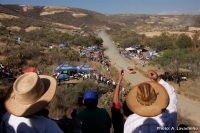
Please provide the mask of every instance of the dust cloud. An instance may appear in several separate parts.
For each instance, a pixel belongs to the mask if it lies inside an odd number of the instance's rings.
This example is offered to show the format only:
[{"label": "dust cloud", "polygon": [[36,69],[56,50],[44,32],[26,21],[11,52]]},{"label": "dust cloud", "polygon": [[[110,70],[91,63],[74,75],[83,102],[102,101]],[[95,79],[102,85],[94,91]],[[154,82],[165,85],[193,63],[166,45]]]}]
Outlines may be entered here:
[{"label": "dust cloud", "polygon": [[114,64],[118,64],[120,68],[121,67],[123,69],[127,68],[128,67],[129,67],[128,63],[124,60],[118,52],[116,47],[115,45],[108,34],[103,30],[97,33],[98,35],[98,37],[102,38],[104,42],[103,43],[103,47],[106,48],[105,54],[108,55],[111,60],[112,63]]},{"label": "dust cloud", "polygon": [[129,64],[129,63],[125,61],[121,54],[119,54],[115,45],[109,35],[104,31],[100,31],[97,36],[102,38],[104,42],[103,43],[103,47],[106,48],[105,52],[106,56],[107,54],[111,60],[112,67],[115,67],[118,71],[119,69],[119,71],[123,69],[124,71],[125,69],[124,74],[125,75],[124,78],[125,80],[130,82],[131,83],[133,84],[131,85],[135,85],[137,84],[148,80],[149,79],[144,76],[143,76],[138,72],[135,74],[130,74],[127,69],[127,67],[132,67],[134,70],[134,66],[133,64]]}]

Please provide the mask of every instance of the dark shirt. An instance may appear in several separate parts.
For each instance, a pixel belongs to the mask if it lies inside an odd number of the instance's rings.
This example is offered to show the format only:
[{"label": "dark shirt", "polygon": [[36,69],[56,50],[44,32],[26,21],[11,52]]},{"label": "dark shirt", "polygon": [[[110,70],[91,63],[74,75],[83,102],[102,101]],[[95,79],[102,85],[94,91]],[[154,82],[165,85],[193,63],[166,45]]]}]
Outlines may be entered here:
[{"label": "dark shirt", "polygon": [[83,133],[110,133],[111,123],[111,119],[107,111],[103,108],[100,108],[97,107],[93,108],[87,108],[81,111],[77,114],[77,118],[82,121],[81,129]]},{"label": "dark shirt", "polygon": [[111,109],[112,116],[112,120],[114,131],[114,133],[123,133],[124,122],[123,119],[123,115],[120,110],[120,105],[118,104],[113,103],[113,105]]}]

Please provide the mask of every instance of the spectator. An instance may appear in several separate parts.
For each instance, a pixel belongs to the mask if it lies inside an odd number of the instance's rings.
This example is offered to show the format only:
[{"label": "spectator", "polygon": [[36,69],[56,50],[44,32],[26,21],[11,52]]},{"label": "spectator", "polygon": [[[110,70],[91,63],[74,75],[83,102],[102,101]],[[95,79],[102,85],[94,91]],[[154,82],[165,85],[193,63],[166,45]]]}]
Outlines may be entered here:
[{"label": "spectator", "polygon": [[38,75],[34,72],[30,72],[22,75],[16,79],[13,86],[8,92],[4,103],[6,108],[8,112],[3,116],[1,128],[1,132],[15,133],[24,132],[31,133],[35,132],[40,133],[63,133],[62,131],[54,121],[50,119],[38,114],[43,108],[45,108],[52,99],[53,98],[56,91],[56,87],[57,85],[56,80],[52,77],[45,75]]},{"label": "spectator", "polygon": [[103,108],[99,108],[97,107],[98,101],[98,95],[95,91],[91,90],[89,90],[84,94],[83,99],[83,103],[86,107],[87,108],[81,111],[77,114],[77,118],[81,120],[82,124],[82,128],[81,128],[83,133],[110,133],[111,123],[111,119],[107,111]]},{"label": "spectator", "polygon": [[76,117],[77,113],[77,111],[78,110],[74,109],[71,114],[72,119],[71,120],[70,119],[69,126],[71,130],[71,132],[76,133],[82,133],[81,128],[81,121]]},{"label": "spectator", "polygon": [[[142,84],[137,85],[131,89],[126,98],[126,102],[129,109],[135,114],[130,115],[127,119],[124,126],[124,133],[140,132],[145,133],[151,133],[155,132],[174,133],[176,130],[177,108],[177,100],[175,91],[173,87],[166,82],[160,78],[156,72],[152,70],[148,70],[147,73],[152,81],[148,82],[140,83]],[[159,127],[162,128],[168,127],[171,130],[165,130],[159,131]]]},{"label": "spectator", "polygon": [[0,98],[0,124],[1,122],[3,117],[6,112],[7,112],[5,107],[4,104],[4,98]]},{"label": "spectator", "polygon": [[86,72],[84,75],[85,80],[86,79],[88,79],[88,76]]},{"label": "spectator", "polygon": [[22,69],[20,67],[18,71],[20,76],[21,75],[24,73]]},{"label": "spectator", "polygon": [[89,80],[91,77],[90,73],[87,73],[89,74],[87,75]]},{"label": "spectator", "polygon": [[117,87],[116,86],[116,83],[113,79],[112,82],[113,88]]},{"label": "spectator", "polygon": [[129,107],[125,106],[125,102],[123,106],[124,111],[124,115],[122,114],[120,110],[121,108],[119,102],[119,93],[121,89],[120,84],[123,78],[123,71],[121,71],[118,78],[118,82],[115,89],[114,88],[113,97],[113,105],[111,109],[112,116],[112,120],[114,131],[114,133],[123,133],[123,130],[124,122],[129,115],[133,113],[127,108]]},{"label": "spectator", "polygon": [[68,133],[69,128],[68,124],[69,126],[69,120],[67,116],[66,118],[65,114],[61,119],[55,120],[54,120],[62,131],[65,133]]},{"label": "spectator", "polygon": [[100,80],[102,83],[103,81],[103,75],[101,75]]}]

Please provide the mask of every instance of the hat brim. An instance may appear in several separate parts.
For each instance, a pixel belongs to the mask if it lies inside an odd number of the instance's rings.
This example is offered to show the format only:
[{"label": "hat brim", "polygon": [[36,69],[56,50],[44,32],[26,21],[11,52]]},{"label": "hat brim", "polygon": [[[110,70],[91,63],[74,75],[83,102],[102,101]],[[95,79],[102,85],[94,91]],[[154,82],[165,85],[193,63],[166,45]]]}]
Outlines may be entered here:
[{"label": "hat brim", "polygon": [[18,102],[15,98],[13,90],[13,88],[11,88],[8,92],[6,96],[5,102],[4,103],[6,108],[8,112],[16,116],[28,116],[33,114],[39,111],[48,105],[49,103],[53,98],[55,94],[56,90],[57,83],[56,82],[55,78],[51,77],[52,76],[43,75],[39,75],[40,79],[43,81],[45,88],[44,94],[37,100],[33,103],[27,104],[22,104]]},{"label": "hat brim", "polygon": [[151,117],[156,116],[162,113],[162,111],[164,111],[168,105],[169,101],[169,97],[167,92],[165,88],[163,86],[156,82],[152,81],[148,82],[144,82],[146,83],[148,83],[154,88],[156,95],[157,93],[157,98],[155,102],[152,104],[148,106],[141,105],[137,100],[136,98],[137,96],[137,90],[139,85],[134,86],[130,91],[127,96],[126,99],[126,103],[130,110],[135,113],[141,116],[147,117]]}]

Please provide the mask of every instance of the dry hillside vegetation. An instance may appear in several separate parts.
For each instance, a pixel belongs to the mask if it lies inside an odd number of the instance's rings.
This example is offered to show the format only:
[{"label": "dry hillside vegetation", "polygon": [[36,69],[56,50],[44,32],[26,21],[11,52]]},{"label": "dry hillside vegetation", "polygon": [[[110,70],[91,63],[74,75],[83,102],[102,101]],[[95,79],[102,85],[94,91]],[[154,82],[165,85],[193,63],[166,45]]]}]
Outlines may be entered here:
[{"label": "dry hillside vegetation", "polygon": [[10,26],[12,27],[7,27],[8,30],[12,30],[19,31],[21,28],[17,26]]},{"label": "dry hillside vegetation", "polygon": [[0,19],[7,19],[18,18],[20,18],[16,16],[3,13],[0,13]]},{"label": "dry hillside vegetation", "polygon": [[193,31],[191,32],[200,31],[200,28],[198,27],[189,27],[188,31]]},{"label": "dry hillside vegetation", "polygon": [[72,14],[75,18],[79,18],[82,17],[87,16],[87,14],[81,13],[72,13]]},{"label": "dry hillside vegetation", "polygon": [[41,16],[46,15],[51,15],[52,14],[64,12],[68,10],[70,8],[66,7],[62,7],[50,6],[45,6],[44,9],[44,11],[40,13]]},{"label": "dry hillside vegetation", "polygon": [[69,25],[58,23],[51,23],[54,24],[56,26],[60,26],[58,27],[62,28],[66,29],[64,28],[68,29],[72,29],[81,30],[81,28],[79,27],[75,27],[71,25]]},{"label": "dry hillside vegetation", "polygon": [[19,5],[23,7],[23,11],[26,12],[29,10],[33,10],[35,8],[33,6],[21,5]]},{"label": "dry hillside vegetation", "polygon": [[[139,34],[144,34],[149,37],[158,36],[162,34],[164,32],[157,31],[153,31],[155,32],[139,32]],[[169,31],[168,33],[172,34],[176,34],[179,35],[184,33],[185,34],[189,36],[190,37],[192,37],[194,34],[194,32],[188,32],[190,31],[186,32],[180,32],[176,31],[178,32],[173,32]]]},{"label": "dry hillside vegetation", "polygon": [[28,32],[33,30],[40,29],[40,27],[35,27],[31,26],[27,28],[26,27],[25,31]]}]

